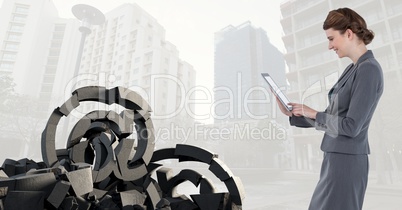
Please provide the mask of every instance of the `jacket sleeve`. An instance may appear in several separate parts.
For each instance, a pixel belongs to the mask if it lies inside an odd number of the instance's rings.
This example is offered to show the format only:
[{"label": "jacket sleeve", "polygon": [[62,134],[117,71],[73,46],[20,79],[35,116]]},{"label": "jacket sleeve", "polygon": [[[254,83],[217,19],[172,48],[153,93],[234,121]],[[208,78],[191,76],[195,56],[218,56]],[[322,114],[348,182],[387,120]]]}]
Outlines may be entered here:
[{"label": "jacket sleeve", "polygon": [[329,134],[336,135],[342,135],[350,137],[356,137],[362,129],[368,117],[371,116],[382,92],[383,86],[381,69],[372,62],[361,63],[360,71],[356,73],[350,92],[350,102],[346,116],[340,116],[334,115],[324,112],[319,112],[316,117],[315,124],[316,129],[324,131]]},{"label": "jacket sleeve", "polygon": [[298,117],[294,115],[292,115],[289,119],[290,125],[298,127],[305,128],[314,127],[315,125],[315,121],[313,119],[302,117]]}]

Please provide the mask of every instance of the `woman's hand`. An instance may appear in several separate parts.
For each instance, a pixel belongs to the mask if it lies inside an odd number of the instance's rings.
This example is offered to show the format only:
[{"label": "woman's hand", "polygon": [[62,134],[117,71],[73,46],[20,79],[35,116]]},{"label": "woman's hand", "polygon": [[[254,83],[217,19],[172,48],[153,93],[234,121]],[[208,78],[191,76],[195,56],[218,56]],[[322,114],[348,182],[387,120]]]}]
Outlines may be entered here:
[{"label": "woman's hand", "polygon": [[290,117],[291,115],[292,117],[292,112],[288,111],[285,107],[276,96],[276,100],[280,109],[282,113]]},{"label": "woman's hand", "polygon": [[290,103],[288,104],[292,106],[292,111],[293,115],[298,116],[302,116],[313,119],[316,119],[317,111],[303,104],[294,103]]}]

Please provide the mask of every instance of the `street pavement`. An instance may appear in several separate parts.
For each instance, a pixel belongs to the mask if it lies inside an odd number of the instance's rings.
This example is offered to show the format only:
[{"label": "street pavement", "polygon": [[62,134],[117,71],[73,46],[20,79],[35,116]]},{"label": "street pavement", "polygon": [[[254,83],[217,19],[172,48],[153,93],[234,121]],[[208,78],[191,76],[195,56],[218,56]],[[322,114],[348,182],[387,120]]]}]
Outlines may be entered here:
[{"label": "street pavement", "polygon": [[[319,173],[266,169],[235,168],[231,170],[234,175],[240,177],[245,191],[245,197],[243,201],[243,210],[307,210],[313,192],[319,177]],[[370,177],[364,203],[363,210],[402,210],[402,183],[390,185],[379,185],[374,177]],[[206,169],[195,169],[208,178],[212,180],[218,192],[227,192],[225,185]],[[198,190],[191,184],[186,182],[178,186],[177,193],[186,195],[197,194]],[[175,169],[175,173],[179,172]]]},{"label": "street pavement", "polygon": [[[243,210],[307,210],[311,196],[319,177],[319,173],[310,173],[290,171],[284,171],[261,169],[232,169],[235,175],[240,177],[244,186],[246,194],[243,203]],[[402,210],[402,183],[388,186],[380,185],[376,184],[376,179],[370,178],[364,202],[363,210]]]}]

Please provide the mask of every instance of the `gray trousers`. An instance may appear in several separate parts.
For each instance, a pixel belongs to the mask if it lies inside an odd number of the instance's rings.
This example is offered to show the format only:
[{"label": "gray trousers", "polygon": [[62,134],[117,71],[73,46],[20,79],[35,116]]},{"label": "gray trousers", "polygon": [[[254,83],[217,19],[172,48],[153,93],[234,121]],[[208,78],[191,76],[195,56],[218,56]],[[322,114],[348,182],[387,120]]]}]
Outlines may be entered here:
[{"label": "gray trousers", "polygon": [[369,164],[368,163],[368,155],[356,155],[336,153],[324,153],[324,157],[320,174],[320,179],[315,189],[310,203],[309,210],[361,210],[367,185]]}]

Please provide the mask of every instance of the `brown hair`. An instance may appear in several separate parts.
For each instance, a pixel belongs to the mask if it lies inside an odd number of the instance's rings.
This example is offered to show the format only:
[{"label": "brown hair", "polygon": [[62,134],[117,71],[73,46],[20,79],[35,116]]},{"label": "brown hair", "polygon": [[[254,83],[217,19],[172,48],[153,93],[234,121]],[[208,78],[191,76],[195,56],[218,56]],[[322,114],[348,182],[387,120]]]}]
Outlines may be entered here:
[{"label": "brown hair", "polygon": [[326,30],[332,28],[332,29],[340,31],[341,34],[344,34],[347,29],[349,29],[355,33],[364,43],[365,45],[370,44],[374,37],[374,32],[368,29],[365,21],[360,15],[351,9],[347,8],[340,8],[335,10],[330,11],[323,25],[323,29]]}]

